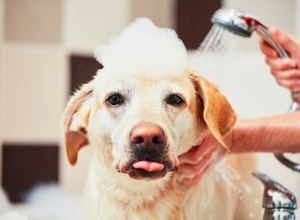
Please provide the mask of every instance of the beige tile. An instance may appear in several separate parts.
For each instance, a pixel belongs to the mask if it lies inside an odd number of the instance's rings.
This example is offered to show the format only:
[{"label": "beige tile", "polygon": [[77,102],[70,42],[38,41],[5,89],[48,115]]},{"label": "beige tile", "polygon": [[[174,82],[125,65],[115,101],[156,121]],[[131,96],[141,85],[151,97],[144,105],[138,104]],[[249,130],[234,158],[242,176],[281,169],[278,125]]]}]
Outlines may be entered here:
[{"label": "beige tile", "polygon": [[66,20],[64,29],[65,35],[65,44],[72,50],[82,50],[93,51],[95,47],[107,42],[112,37],[118,34],[130,22],[131,16],[131,0],[87,0],[89,1],[81,0],[66,0],[65,9]]},{"label": "beige tile", "polygon": [[61,33],[62,35],[62,0],[5,0],[5,19],[4,23],[5,39],[7,41],[34,42],[60,43],[62,38]]},{"label": "beige tile", "polygon": [[58,141],[61,135],[60,122],[62,113],[65,103],[67,86],[66,79],[67,72],[66,69],[66,59],[63,52],[58,48],[39,48],[30,46],[26,47],[17,47],[12,46],[4,48],[3,59],[3,74],[1,87],[3,96],[3,106],[0,107],[3,114],[3,139],[13,141]]},{"label": "beige tile", "polygon": [[132,14],[133,18],[138,17],[147,17],[151,19],[155,24],[161,27],[175,28],[175,16],[176,8],[175,1],[171,0],[163,0],[165,1],[157,0],[133,0],[132,3]]}]

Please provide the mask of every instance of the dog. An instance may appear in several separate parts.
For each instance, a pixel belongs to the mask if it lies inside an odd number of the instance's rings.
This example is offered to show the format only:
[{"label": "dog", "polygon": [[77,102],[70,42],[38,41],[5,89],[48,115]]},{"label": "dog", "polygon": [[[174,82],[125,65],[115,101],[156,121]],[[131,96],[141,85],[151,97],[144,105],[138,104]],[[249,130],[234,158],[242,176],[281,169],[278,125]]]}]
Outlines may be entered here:
[{"label": "dog", "polygon": [[[88,145],[93,148],[89,166],[89,172],[85,194],[84,219],[89,220],[109,219],[114,220],[148,220],[179,220],[220,219],[224,220],[257,218],[257,212],[243,204],[255,204],[252,196],[243,196],[242,192],[243,184],[238,172],[240,168],[235,158],[219,162],[218,169],[211,168],[197,185],[190,187],[181,185],[176,179],[178,165],[178,157],[204,138],[207,132],[211,132],[221,145],[226,148],[224,137],[232,128],[236,120],[236,114],[227,99],[214,84],[187,67],[187,52],[185,46],[173,30],[156,27],[151,21],[145,18],[140,18],[133,22],[106,46],[97,50],[96,57],[104,67],[96,73],[94,79],[80,88],[69,100],[63,116],[63,126],[67,156],[72,166],[76,163],[79,149]],[[237,170],[232,172],[229,165]]]}]

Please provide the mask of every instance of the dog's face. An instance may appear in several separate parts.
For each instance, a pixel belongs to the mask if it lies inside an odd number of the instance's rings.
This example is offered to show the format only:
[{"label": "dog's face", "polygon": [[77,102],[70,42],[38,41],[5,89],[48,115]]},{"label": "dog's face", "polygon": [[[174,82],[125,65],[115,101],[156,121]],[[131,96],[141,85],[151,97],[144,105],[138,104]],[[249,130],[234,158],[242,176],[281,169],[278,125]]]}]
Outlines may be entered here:
[{"label": "dog's face", "polygon": [[193,84],[188,78],[188,74],[161,77],[157,76],[129,75],[124,76],[112,75],[105,77],[103,72],[103,77],[100,76],[96,81],[97,88],[94,91],[96,108],[92,111],[88,130],[93,137],[97,136],[101,137],[96,142],[102,142],[102,139],[109,140],[112,150],[114,165],[119,172],[128,173],[130,177],[137,178],[156,178],[164,176],[169,171],[175,171],[177,164],[177,155],[187,150],[194,142],[197,137],[197,115],[195,111],[197,108],[197,100]]},{"label": "dog's face", "polygon": [[168,172],[174,171],[178,165],[178,156],[192,147],[199,138],[203,138],[207,130],[213,133],[218,140],[224,145],[222,138],[231,128],[235,120],[235,115],[226,99],[211,83],[194,73],[187,70],[179,74],[167,74],[162,76],[137,74],[129,74],[123,75],[106,73],[105,69],[99,72],[94,80],[85,86],[73,96],[66,109],[64,123],[67,152],[71,164],[75,164],[78,150],[89,143],[104,159],[99,159],[99,161],[115,167],[116,171],[127,174],[132,178],[149,180],[163,177]]}]

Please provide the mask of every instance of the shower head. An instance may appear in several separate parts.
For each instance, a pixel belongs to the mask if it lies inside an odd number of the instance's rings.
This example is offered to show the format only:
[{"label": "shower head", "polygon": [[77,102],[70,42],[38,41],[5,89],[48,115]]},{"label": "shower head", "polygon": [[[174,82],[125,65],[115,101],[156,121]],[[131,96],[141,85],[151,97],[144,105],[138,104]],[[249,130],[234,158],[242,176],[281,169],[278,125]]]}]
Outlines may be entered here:
[{"label": "shower head", "polygon": [[220,25],[220,26],[237,35],[244,37],[250,37],[252,33],[252,32],[249,26],[245,21],[243,18],[244,13],[238,10],[226,8],[221,8],[214,13],[211,19],[212,23],[215,24]]},{"label": "shower head", "polygon": [[228,8],[221,8],[214,13],[211,19],[212,23],[219,25],[232,32],[237,35],[244,37],[250,37],[253,32],[254,31],[255,31],[257,26],[262,26],[260,27],[266,28],[266,26],[264,25],[255,18],[252,16],[240,10]]},{"label": "shower head", "polygon": [[273,38],[269,32],[267,27],[258,20],[255,17],[240,10],[229,8],[221,8],[214,13],[211,19],[212,23],[222,27],[236,35],[244,37],[250,37],[254,31],[258,33],[260,37],[272,47],[276,50],[281,57],[289,57],[289,55]]}]

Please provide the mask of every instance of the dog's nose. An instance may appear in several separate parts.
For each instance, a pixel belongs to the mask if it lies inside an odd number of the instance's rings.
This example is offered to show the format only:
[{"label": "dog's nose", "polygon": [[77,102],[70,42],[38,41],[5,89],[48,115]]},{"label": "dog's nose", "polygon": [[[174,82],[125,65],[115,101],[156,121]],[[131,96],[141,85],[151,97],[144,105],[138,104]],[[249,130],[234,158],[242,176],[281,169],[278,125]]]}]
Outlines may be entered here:
[{"label": "dog's nose", "polygon": [[163,130],[159,127],[151,123],[144,123],[139,125],[134,128],[133,129],[130,134],[130,139],[132,143],[137,144],[158,144],[164,142],[165,136]]}]

